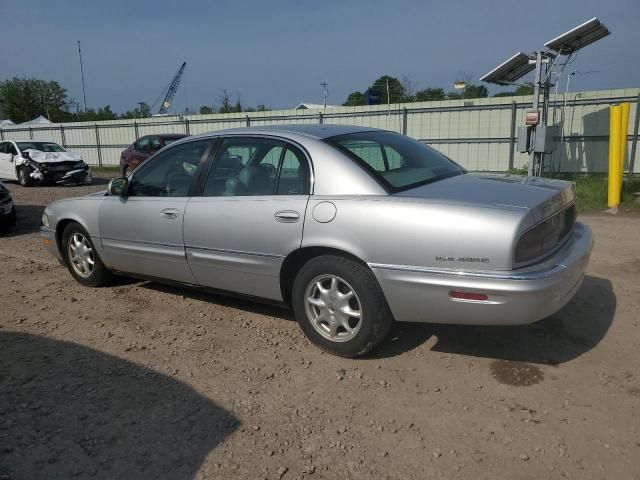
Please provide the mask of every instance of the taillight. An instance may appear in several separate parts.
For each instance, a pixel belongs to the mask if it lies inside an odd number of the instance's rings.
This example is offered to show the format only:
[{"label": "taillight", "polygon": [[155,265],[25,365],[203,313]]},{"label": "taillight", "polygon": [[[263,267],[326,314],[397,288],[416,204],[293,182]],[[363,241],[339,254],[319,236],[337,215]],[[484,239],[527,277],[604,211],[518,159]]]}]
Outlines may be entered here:
[{"label": "taillight", "polygon": [[530,230],[521,236],[517,243],[514,255],[514,263],[519,264],[536,259],[551,252],[568,236],[572,229],[576,216],[575,204],[571,206],[540,223]]},{"label": "taillight", "polygon": [[521,236],[516,246],[514,258],[515,263],[520,263],[534,260],[542,255],[542,242],[540,230],[539,228],[535,228],[530,230]]}]

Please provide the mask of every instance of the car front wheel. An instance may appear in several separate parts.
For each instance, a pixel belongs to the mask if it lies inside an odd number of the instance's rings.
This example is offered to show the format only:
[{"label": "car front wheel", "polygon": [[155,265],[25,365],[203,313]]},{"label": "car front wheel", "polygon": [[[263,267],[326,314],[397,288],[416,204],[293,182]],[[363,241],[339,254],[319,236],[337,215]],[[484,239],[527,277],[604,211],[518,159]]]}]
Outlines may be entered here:
[{"label": "car front wheel", "polygon": [[381,342],[389,331],[393,323],[393,319],[387,303],[374,275],[366,266],[348,258],[332,255],[324,255],[311,260],[302,267],[295,279],[292,294],[292,302],[295,315],[305,335],[314,343],[324,350],[340,356],[355,357],[365,354]]},{"label": "car front wheel", "polygon": [[18,168],[17,172],[18,180],[19,184],[24,187],[28,187],[33,185],[33,181],[30,175],[33,170],[29,167],[24,166]]},{"label": "car front wheel", "polygon": [[82,285],[96,287],[105,285],[112,277],[111,272],[105,267],[96,251],[89,235],[83,227],[77,223],[73,222],[65,227],[62,238],[62,252],[69,270],[73,277]]}]

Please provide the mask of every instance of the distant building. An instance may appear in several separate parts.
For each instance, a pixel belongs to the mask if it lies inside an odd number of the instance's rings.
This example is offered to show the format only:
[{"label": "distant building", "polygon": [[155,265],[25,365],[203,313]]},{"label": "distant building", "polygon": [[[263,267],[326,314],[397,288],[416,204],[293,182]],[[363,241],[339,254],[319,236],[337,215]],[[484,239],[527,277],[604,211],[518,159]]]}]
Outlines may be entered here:
[{"label": "distant building", "polygon": [[[324,109],[325,107],[323,104],[309,103],[300,103],[299,105],[295,107],[295,110],[318,109]],[[326,106],[328,108],[332,108],[339,107],[336,105],[331,105],[327,104]]]}]

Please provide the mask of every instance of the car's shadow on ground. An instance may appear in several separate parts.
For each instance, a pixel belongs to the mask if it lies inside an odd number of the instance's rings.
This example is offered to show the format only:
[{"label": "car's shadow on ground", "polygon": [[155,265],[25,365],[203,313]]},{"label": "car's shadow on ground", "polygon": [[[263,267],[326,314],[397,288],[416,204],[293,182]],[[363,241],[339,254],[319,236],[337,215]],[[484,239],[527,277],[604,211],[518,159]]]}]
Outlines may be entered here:
[{"label": "car's shadow on ground", "polygon": [[[383,343],[363,358],[376,359],[393,357],[418,348],[433,337],[435,341],[432,351],[514,361],[553,365],[567,362],[594,348],[605,336],[613,320],[616,307],[616,299],[610,280],[587,275],[580,289],[572,301],[559,312],[548,318],[530,325],[516,326],[482,326],[411,323],[397,323]],[[268,316],[295,321],[293,313],[285,308],[241,298],[230,297],[205,291],[193,290],[145,281],[142,286],[175,295],[183,295],[191,298]]]},{"label": "car's shadow on ground", "polygon": [[108,185],[108,183],[113,179],[111,178],[97,177],[93,177],[92,181],[92,185]]},{"label": "car's shadow on ground", "polygon": [[114,479],[118,478],[190,480],[194,478],[207,454],[224,440],[239,424],[233,415],[199,394],[186,384],[144,367],[80,345],[22,333],[0,331],[0,478],[79,478]]},{"label": "car's shadow on ground", "polygon": [[604,338],[613,320],[616,307],[616,299],[610,280],[587,275],[580,289],[572,301],[559,312],[548,318],[530,325],[501,327],[495,326],[483,326],[408,324],[398,323],[390,335],[368,358],[378,358],[394,356],[415,349],[433,337],[435,341],[431,351],[513,361],[555,365],[569,361],[591,350]]},{"label": "car's shadow on ground", "polygon": [[29,234],[39,231],[42,224],[42,215],[46,206],[40,205],[17,205],[15,206],[17,218],[15,225],[2,225],[0,228],[0,238],[6,238]]},{"label": "car's shadow on ground", "polygon": [[174,295],[181,295],[193,299],[258,314],[291,321],[296,321],[293,313],[283,305],[278,305],[259,301],[255,299],[239,296],[225,295],[220,293],[197,289],[190,289],[182,287],[152,282],[144,282],[140,286],[162,292],[168,293]]}]

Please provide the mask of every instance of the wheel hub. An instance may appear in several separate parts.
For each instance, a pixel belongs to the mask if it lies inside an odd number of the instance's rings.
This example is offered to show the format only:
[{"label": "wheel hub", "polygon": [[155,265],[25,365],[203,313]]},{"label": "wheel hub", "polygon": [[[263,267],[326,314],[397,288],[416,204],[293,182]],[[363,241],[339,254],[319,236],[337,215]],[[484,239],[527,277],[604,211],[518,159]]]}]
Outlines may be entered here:
[{"label": "wheel hub", "polygon": [[305,297],[305,309],[308,317],[315,329],[324,337],[332,341],[341,342],[351,340],[358,332],[362,322],[362,310],[360,301],[354,289],[344,280],[337,276],[328,274],[317,277],[311,281],[306,290]]},{"label": "wheel hub", "polygon": [[78,232],[74,232],[70,238],[68,244],[68,259],[74,271],[80,276],[84,278],[91,276],[94,266],[94,254],[90,243],[84,235]]}]

